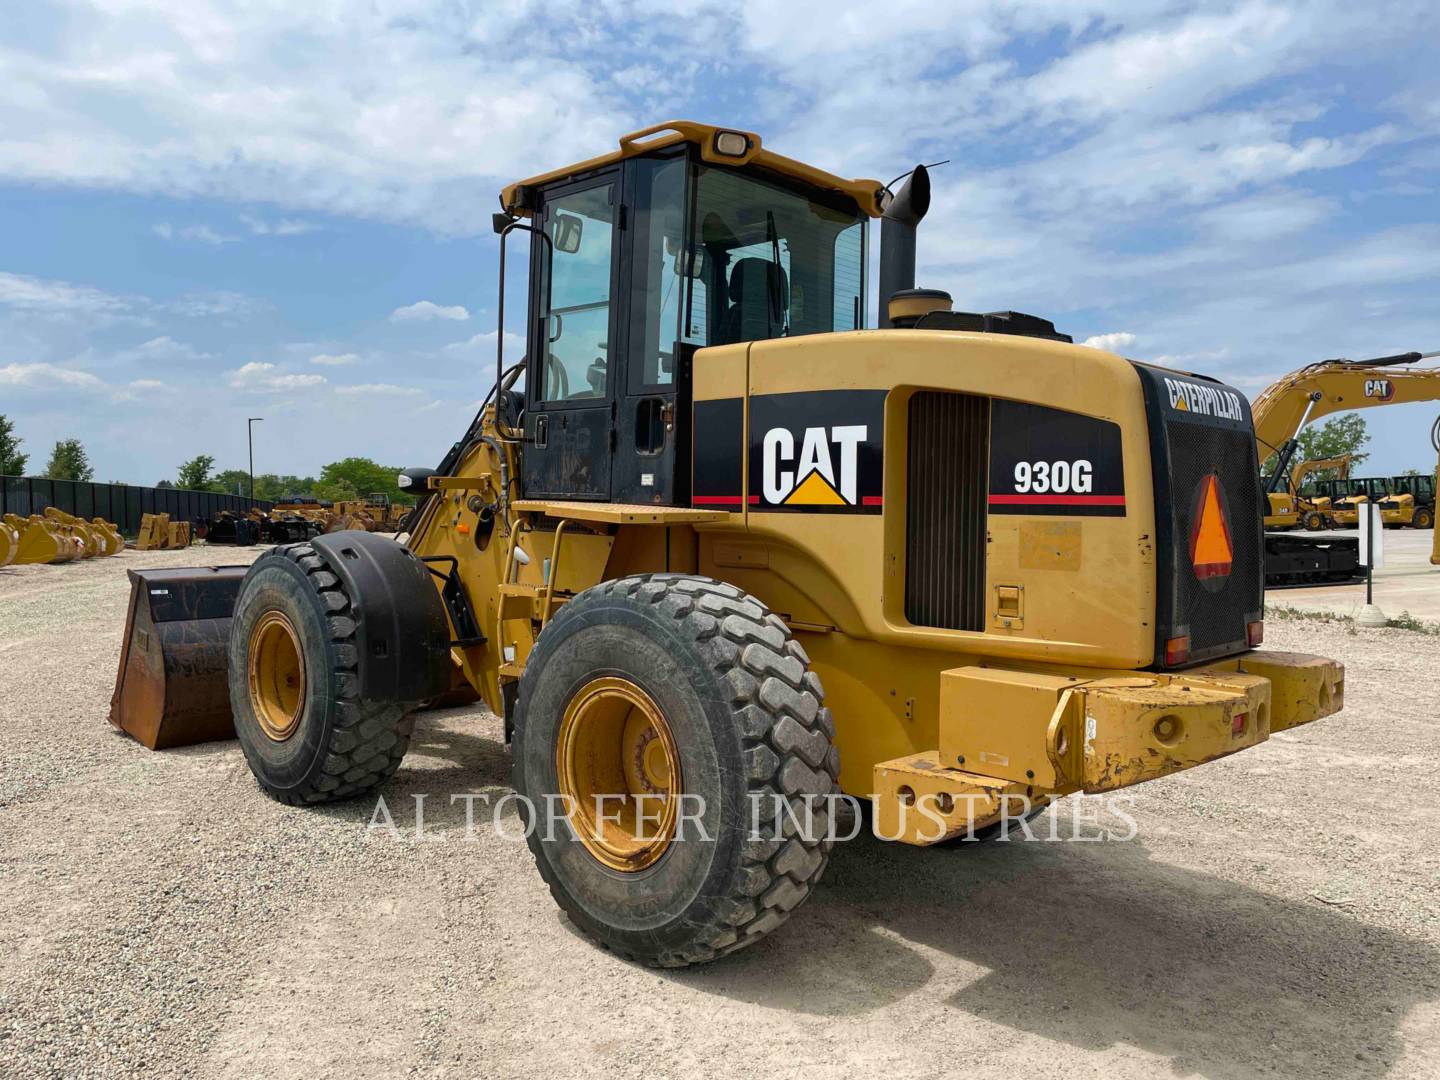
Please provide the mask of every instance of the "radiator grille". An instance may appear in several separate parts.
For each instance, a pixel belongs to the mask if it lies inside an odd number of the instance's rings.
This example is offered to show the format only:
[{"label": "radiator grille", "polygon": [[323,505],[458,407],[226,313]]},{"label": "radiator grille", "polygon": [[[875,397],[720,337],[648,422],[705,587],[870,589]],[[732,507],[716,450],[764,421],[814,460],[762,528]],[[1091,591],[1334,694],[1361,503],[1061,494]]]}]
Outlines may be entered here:
[{"label": "radiator grille", "polygon": [[984,630],[987,475],[990,416],[990,399],[966,394],[927,391],[914,394],[909,404],[905,614],[913,625],[975,631]]}]

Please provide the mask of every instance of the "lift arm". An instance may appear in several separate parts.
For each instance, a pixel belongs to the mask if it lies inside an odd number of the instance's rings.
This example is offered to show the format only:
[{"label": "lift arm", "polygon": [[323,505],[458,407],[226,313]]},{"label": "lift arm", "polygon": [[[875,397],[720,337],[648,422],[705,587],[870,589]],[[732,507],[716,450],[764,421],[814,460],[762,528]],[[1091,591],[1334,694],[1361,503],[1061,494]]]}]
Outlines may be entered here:
[{"label": "lift arm", "polygon": [[1353,455],[1346,454],[1335,457],[1311,459],[1297,464],[1291,472],[1290,491],[1292,497],[1297,497],[1301,486],[1310,473],[1325,469],[1335,469],[1338,473],[1337,479],[1344,480],[1348,478]]}]

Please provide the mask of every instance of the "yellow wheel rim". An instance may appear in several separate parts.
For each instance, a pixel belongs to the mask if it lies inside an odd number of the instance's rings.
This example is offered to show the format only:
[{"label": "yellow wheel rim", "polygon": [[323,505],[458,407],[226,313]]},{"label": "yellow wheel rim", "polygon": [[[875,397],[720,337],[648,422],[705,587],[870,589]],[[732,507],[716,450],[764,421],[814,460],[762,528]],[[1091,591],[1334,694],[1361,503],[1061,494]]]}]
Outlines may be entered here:
[{"label": "yellow wheel rim", "polygon": [[653,864],[665,853],[673,839],[681,788],[681,773],[675,741],[662,711],[650,695],[633,682],[620,677],[601,677],[585,685],[569,702],[562,717],[557,740],[556,761],[560,792],[575,832],[590,854],[608,868],[634,873]]},{"label": "yellow wheel rim", "polygon": [[256,717],[264,734],[273,741],[284,742],[298,729],[304,706],[306,681],[304,658],[294,626],[282,612],[272,611],[262,616],[251,633],[248,652],[248,685]]}]

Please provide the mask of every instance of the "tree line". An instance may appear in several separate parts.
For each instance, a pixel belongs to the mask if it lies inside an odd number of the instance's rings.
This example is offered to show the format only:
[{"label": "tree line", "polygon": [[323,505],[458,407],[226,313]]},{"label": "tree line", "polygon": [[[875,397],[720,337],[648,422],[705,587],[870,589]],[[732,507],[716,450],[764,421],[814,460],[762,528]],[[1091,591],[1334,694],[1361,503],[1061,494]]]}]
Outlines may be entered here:
[{"label": "tree line", "polygon": [[[397,486],[398,469],[361,457],[348,457],[324,466],[318,477],[271,473],[255,474],[254,498],[273,502],[289,496],[306,496],[329,501],[354,500],[375,493],[385,493],[395,504],[412,505],[415,499]],[[178,466],[174,480],[162,479],[155,486],[247,496],[251,493],[249,472],[241,469],[214,470],[215,457],[201,453]],[[46,478],[88,482],[94,480],[95,470],[81,441],[73,438],[57,440],[45,469],[37,474]],[[21,452],[22,439],[15,435],[13,422],[0,413],[0,475],[26,476],[31,455]]]},{"label": "tree line", "polygon": [[[373,493],[384,493],[396,504],[412,505],[414,498],[397,485],[398,467],[386,466],[364,457],[348,457],[324,466],[318,476],[300,476],[289,474],[257,473],[254,478],[254,497],[261,500],[276,501],[291,496],[311,496],[317,499],[335,501],[360,499]],[[212,455],[201,454],[179,465],[174,486],[188,490],[209,491],[250,496],[250,474],[241,468],[214,472],[215,459]],[[173,486],[164,481],[159,486]]]}]

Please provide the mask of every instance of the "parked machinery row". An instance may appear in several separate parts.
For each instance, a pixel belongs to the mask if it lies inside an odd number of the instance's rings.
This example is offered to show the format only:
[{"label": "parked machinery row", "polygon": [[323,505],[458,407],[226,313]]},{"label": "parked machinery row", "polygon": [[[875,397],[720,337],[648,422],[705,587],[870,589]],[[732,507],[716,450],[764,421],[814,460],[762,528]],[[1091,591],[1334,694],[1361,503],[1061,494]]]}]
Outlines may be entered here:
[{"label": "parked machinery row", "polygon": [[87,521],[50,506],[43,514],[23,518],[14,514],[6,514],[0,526],[0,565],[69,562],[92,557],[114,555],[124,548],[124,541],[115,525],[99,517]]}]

